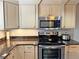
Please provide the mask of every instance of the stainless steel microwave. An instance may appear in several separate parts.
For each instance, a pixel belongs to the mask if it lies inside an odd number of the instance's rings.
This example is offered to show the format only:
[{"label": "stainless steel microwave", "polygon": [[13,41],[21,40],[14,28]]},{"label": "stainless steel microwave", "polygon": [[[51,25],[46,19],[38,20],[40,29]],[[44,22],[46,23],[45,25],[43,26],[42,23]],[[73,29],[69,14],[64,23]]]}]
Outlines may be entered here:
[{"label": "stainless steel microwave", "polygon": [[61,28],[61,19],[50,20],[45,17],[39,17],[39,28]]}]

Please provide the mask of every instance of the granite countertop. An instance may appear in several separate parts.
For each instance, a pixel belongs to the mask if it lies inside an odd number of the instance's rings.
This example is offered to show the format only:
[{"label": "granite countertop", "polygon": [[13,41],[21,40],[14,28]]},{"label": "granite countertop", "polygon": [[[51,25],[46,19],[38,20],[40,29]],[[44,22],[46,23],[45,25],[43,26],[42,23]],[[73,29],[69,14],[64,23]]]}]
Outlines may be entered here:
[{"label": "granite countertop", "polygon": [[74,40],[69,40],[71,41],[62,41],[66,44],[64,45],[79,45],[79,42]]},{"label": "granite countertop", "polygon": [[10,54],[10,50],[11,52],[15,47],[23,45],[30,45],[37,46],[37,44],[19,44],[12,46],[5,49],[0,53],[0,59],[4,59]]},{"label": "granite countertop", "polygon": [[[37,46],[38,44],[39,43],[35,44],[27,44],[19,43],[21,44],[17,44],[3,50],[1,54],[0,52],[0,59],[4,59],[5,57],[9,55],[10,51],[17,46],[24,45],[32,45]],[[20,41],[37,41],[38,43],[38,37],[11,37],[11,41],[17,41],[15,42]],[[74,40],[69,40],[71,41],[64,41],[65,45],[79,45],[79,42],[78,42]]]},{"label": "granite countertop", "polygon": [[38,37],[36,36],[12,36],[14,37],[10,37],[11,41],[37,41],[38,39]]},{"label": "granite countertop", "polygon": [[[37,43],[39,38],[35,36],[36,37],[28,37],[25,36],[21,37],[11,37],[11,41],[37,41]],[[66,44],[64,45],[79,45],[79,42],[71,39],[70,41],[62,41]]]}]

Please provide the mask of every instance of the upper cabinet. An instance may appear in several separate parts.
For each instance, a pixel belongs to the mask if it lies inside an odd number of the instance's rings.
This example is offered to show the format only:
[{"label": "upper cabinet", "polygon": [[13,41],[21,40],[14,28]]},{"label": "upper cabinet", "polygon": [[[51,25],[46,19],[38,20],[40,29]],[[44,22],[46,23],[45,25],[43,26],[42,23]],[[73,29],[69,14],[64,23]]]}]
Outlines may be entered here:
[{"label": "upper cabinet", "polygon": [[70,4],[68,4],[64,6],[64,17],[63,15],[64,19],[62,19],[63,21],[62,20],[63,25],[62,23],[62,28],[75,28],[76,15],[76,5]]},{"label": "upper cabinet", "polygon": [[19,14],[19,9],[18,11],[19,6],[20,5],[8,2],[4,2],[4,9],[5,17],[4,15],[5,20],[6,24],[5,22],[5,27],[6,29],[11,28],[18,28],[18,24]]},{"label": "upper cabinet", "polygon": [[20,0],[19,1],[19,5],[20,3],[19,8],[19,18],[20,22],[19,20],[20,24],[19,22],[19,28],[27,28],[25,29],[29,28],[33,29],[38,28],[38,5],[41,0],[33,0],[35,1],[31,0],[22,0],[24,1]]},{"label": "upper cabinet", "polygon": [[35,28],[36,24],[35,26],[36,18],[36,6],[34,5],[20,5],[19,13],[20,19],[20,28]]},{"label": "upper cabinet", "polygon": [[56,16],[61,16],[61,5],[58,4],[54,5],[56,4],[52,5],[44,4],[46,5],[40,5],[39,8],[39,16],[47,16],[51,15]]},{"label": "upper cabinet", "polygon": [[18,28],[18,18],[19,18],[18,16],[19,12],[18,14],[18,9],[19,5],[11,2],[5,1],[0,1],[0,30],[9,29]]},{"label": "upper cabinet", "polygon": [[78,2],[79,4],[79,1],[75,0],[77,1],[73,0],[44,0],[40,3],[39,8],[39,16],[50,16],[48,15],[57,16],[62,16],[61,27],[62,28],[75,28],[76,16],[76,6]]},{"label": "upper cabinet", "polygon": [[40,4],[39,5],[39,16],[50,16],[48,15],[57,16],[62,16],[62,8],[63,10],[62,5],[63,5],[68,1],[66,0],[42,0]]}]

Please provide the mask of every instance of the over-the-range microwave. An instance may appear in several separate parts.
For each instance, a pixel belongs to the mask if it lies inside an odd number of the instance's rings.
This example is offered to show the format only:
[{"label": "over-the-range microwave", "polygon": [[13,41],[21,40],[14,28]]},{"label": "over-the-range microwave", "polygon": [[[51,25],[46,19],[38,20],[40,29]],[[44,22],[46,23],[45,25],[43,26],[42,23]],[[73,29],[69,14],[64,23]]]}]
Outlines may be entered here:
[{"label": "over-the-range microwave", "polygon": [[61,16],[57,16],[55,17],[51,17],[54,19],[50,19],[47,17],[41,17],[37,18],[39,19],[39,28],[61,28],[61,21],[62,17]]}]

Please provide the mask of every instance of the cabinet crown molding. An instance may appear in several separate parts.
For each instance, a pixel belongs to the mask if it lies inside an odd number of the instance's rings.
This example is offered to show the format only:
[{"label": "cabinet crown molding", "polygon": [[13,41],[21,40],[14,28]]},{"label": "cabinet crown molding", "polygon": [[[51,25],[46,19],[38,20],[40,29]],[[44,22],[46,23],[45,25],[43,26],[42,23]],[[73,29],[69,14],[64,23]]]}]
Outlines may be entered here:
[{"label": "cabinet crown molding", "polygon": [[19,4],[39,4],[41,0],[18,0],[19,2]]}]

